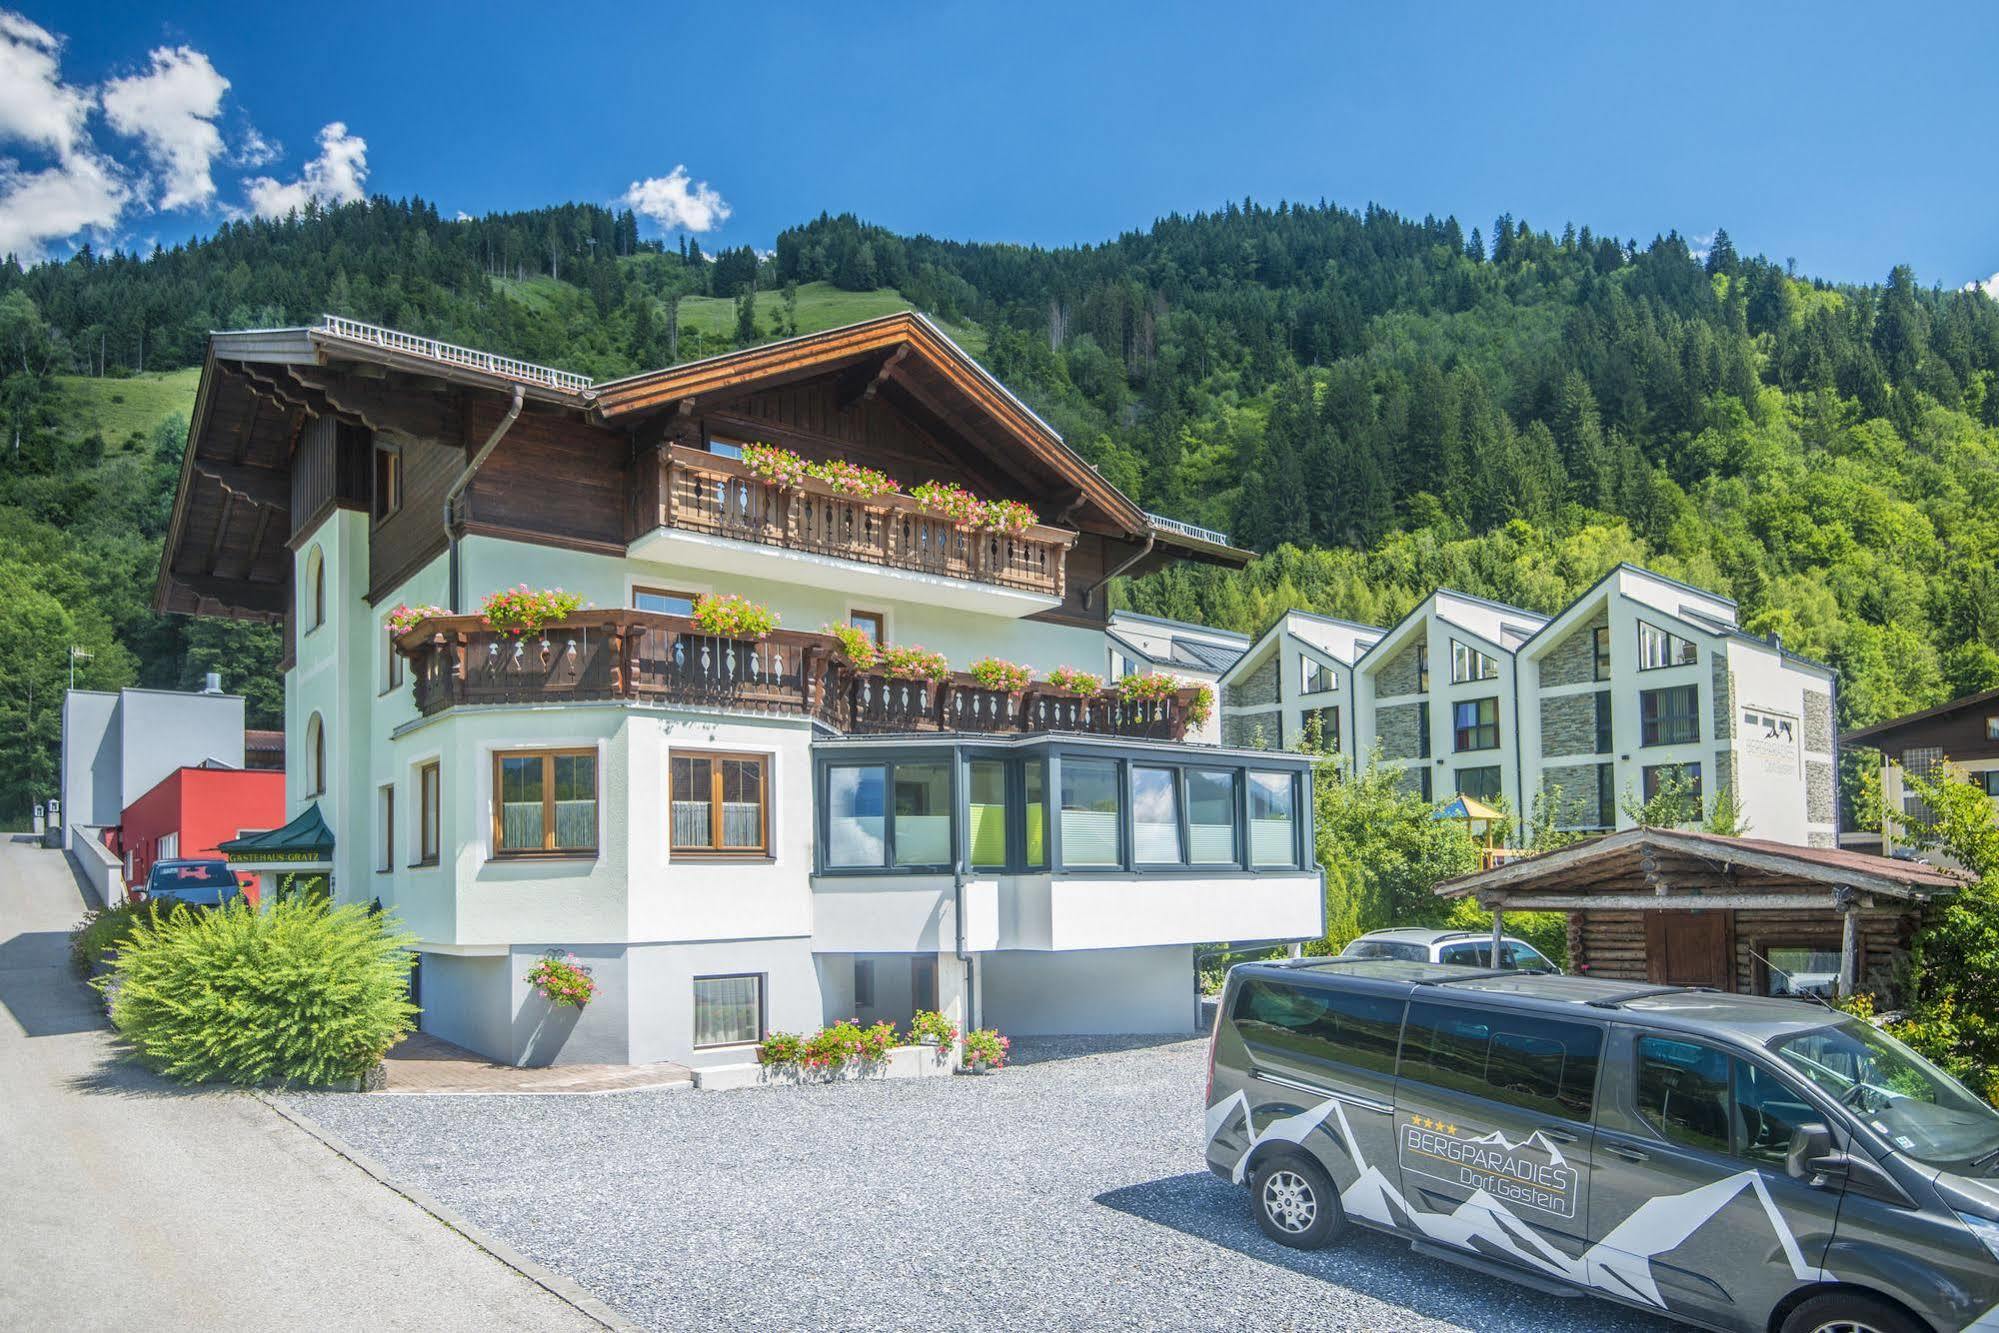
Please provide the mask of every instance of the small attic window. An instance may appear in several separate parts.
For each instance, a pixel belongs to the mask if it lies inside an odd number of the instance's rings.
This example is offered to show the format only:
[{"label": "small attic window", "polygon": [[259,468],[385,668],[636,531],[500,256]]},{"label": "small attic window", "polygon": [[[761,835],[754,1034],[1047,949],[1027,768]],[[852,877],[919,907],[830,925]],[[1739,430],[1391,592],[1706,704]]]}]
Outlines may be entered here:
[{"label": "small attic window", "polygon": [[741,442],[724,438],[710,438],[706,442],[706,451],[722,458],[741,459],[744,446]]}]

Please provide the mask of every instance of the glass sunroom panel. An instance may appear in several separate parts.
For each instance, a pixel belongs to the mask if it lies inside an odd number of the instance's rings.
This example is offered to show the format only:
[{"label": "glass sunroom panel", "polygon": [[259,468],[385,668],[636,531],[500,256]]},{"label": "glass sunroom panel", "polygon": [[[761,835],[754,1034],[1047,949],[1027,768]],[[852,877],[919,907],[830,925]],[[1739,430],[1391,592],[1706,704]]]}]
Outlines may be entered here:
[{"label": "glass sunroom panel", "polygon": [[1065,867],[1120,865],[1119,844],[1120,793],[1116,762],[1065,758],[1061,765],[1061,831]]},{"label": "glass sunroom panel", "polygon": [[1235,777],[1229,770],[1189,770],[1187,774],[1187,795],[1191,862],[1198,864],[1229,864],[1237,861],[1235,814]]},{"label": "glass sunroom panel", "polygon": [[1023,762],[1025,799],[1024,812],[1025,836],[1025,867],[1029,869],[1045,869],[1048,863],[1047,838],[1047,766],[1045,760],[1034,759]]},{"label": "glass sunroom panel", "polygon": [[1179,824],[1179,802],[1176,772],[1171,769],[1134,766],[1132,773],[1132,791],[1135,861],[1145,864],[1176,864],[1182,861]]},{"label": "glass sunroom panel", "polygon": [[971,862],[976,867],[1003,867],[1007,861],[1007,764],[997,760],[975,760],[969,766],[968,808],[970,824],[968,832]]},{"label": "glass sunroom panel", "polygon": [[949,766],[938,764],[897,764],[893,771],[895,799],[894,822],[894,863],[899,866],[938,866],[952,863]]},{"label": "glass sunroom panel", "polygon": [[1247,775],[1249,802],[1249,838],[1252,864],[1260,866],[1294,866],[1297,860],[1294,830],[1295,818],[1295,782],[1289,773],[1251,772]]},{"label": "glass sunroom panel", "polygon": [[828,841],[825,864],[835,867],[878,867],[886,864],[885,817],[886,768],[880,765],[866,766],[834,766],[828,772]]}]

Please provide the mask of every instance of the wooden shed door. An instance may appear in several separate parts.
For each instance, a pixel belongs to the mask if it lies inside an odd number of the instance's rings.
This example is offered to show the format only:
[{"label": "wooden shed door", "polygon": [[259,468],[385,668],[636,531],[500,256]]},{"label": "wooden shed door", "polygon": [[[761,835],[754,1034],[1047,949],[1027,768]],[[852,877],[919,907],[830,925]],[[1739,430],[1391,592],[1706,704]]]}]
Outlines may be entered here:
[{"label": "wooden shed door", "polygon": [[1648,980],[1657,984],[1710,986],[1725,990],[1734,990],[1733,929],[1732,912],[1721,910],[1656,910],[1645,913]]}]

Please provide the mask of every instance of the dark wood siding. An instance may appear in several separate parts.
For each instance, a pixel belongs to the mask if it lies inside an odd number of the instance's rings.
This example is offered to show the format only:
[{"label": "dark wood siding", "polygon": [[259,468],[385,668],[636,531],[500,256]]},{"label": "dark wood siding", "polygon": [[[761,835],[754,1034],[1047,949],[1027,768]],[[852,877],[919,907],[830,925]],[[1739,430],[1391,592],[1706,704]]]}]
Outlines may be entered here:
[{"label": "dark wood siding", "polygon": [[446,493],[463,466],[466,455],[461,443],[450,441],[397,440],[402,452],[403,495],[400,508],[392,515],[372,523],[370,547],[370,603],[389,595],[403,582],[447,547],[440,508]]},{"label": "dark wood siding", "polygon": [[1985,720],[1988,716],[1999,716],[1999,698],[1943,715],[1907,724],[1860,744],[1880,747],[1890,758],[1900,762],[1904,752],[1913,749],[1938,748],[1951,760],[1979,760],[1999,757],[1999,741],[1987,739]]},{"label": "dark wood siding", "polygon": [[[1601,978],[1639,982],[1652,981],[1652,949],[1647,939],[1659,929],[1648,922],[1677,912],[1583,911],[1569,913],[1568,935],[1570,970]],[[1739,910],[1733,913],[1733,947],[1727,983],[1738,992],[1753,993],[1761,989],[1766,966],[1758,959],[1772,948],[1801,945],[1837,951],[1841,947],[1843,924],[1837,912]],[[1860,919],[1862,951],[1859,988],[1894,998],[1897,967],[1905,957],[1920,914],[1913,912],[1863,912]]]},{"label": "dark wood siding", "polygon": [[372,433],[327,416],[313,417],[301,429],[291,471],[291,540],[294,546],[335,508],[367,508],[371,492]]},{"label": "dark wood siding", "polygon": [[[466,530],[511,538],[619,552],[624,550],[630,486],[629,445],[625,434],[593,426],[571,418],[524,411],[476,475],[467,492]],[[498,424],[505,409],[495,400],[482,400],[466,409],[467,440],[481,444]]]}]

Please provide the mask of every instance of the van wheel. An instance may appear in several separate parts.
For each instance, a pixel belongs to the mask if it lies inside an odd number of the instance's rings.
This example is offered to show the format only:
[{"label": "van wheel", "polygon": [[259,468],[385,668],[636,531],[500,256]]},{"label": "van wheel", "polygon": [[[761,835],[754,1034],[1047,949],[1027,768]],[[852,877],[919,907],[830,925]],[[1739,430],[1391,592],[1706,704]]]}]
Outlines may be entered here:
[{"label": "van wheel", "polygon": [[1923,1327],[1896,1306],[1882,1299],[1859,1292],[1833,1292],[1803,1301],[1783,1322],[1780,1333],[1923,1333]]},{"label": "van wheel", "polygon": [[1344,1211],[1330,1177],[1319,1165],[1301,1156],[1287,1154],[1265,1158],[1255,1169],[1250,1180],[1253,1203],[1258,1224],[1268,1237],[1291,1248],[1316,1249],[1328,1244],[1345,1225]]}]

